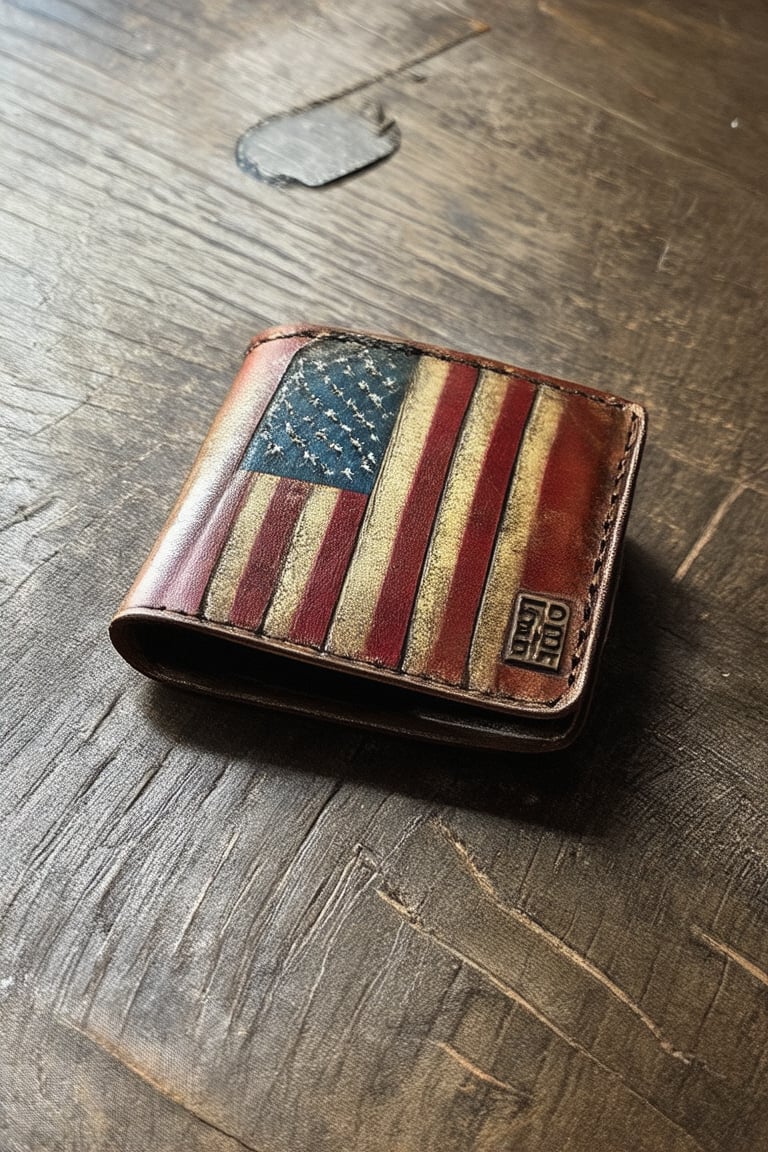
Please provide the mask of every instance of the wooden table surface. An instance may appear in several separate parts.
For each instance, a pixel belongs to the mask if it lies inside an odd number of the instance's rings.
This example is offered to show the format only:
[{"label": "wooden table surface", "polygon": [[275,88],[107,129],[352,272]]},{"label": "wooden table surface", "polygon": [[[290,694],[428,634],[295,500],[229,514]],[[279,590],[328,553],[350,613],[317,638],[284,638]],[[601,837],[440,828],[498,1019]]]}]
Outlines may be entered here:
[{"label": "wooden table surface", "polygon": [[[465,0],[348,1],[10,0],[0,6],[0,271],[3,414],[0,568],[3,759],[0,794],[0,1150],[199,1150],[207,1152],[528,1152],[751,1152],[768,1148],[768,787],[765,714],[768,205],[768,10],[762,0]],[[574,750],[540,759],[443,750],[189,696],[144,682],[109,647],[106,623],[152,543],[251,336],[268,324],[330,321],[450,345],[619,392],[649,406],[650,437],[630,526],[624,578],[589,729]],[[237,169],[232,150],[241,131],[261,118],[369,81],[357,97],[380,101],[402,128],[402,149],[376,168],[321,190],[267,187]]]}]

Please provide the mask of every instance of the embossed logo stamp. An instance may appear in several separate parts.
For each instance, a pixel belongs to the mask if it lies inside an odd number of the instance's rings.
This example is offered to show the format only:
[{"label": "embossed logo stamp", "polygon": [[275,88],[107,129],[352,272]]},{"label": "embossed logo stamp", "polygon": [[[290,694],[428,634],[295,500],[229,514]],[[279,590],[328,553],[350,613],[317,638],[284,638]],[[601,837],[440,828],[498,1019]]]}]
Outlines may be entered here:
[{"label": "embossed logo stamp", "polygon": [[520,592],[516,600],[510,634],[504,653],[504,660],[508,663],[535,668],[541,671],[558,673],[570,615],[570,606],[564,601],[528,592]]}]

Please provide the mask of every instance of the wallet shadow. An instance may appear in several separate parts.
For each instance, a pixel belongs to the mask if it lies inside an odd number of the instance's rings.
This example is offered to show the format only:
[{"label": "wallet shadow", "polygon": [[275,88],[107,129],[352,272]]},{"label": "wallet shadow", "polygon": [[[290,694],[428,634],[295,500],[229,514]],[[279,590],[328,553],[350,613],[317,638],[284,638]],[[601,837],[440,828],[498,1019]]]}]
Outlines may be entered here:
[{"label": "wallet shadow", "polygon": [[554,753],[503,753],[437,745],[393,735],[377,733],[201,695],[152,682],[143,695],[142,705],[152,724],[179,745],[253,762],[254,770],[290,773],[310,772],[412,796],[427,803],[483,810],[503,818],[533,822],[578,834],[608,835],[615,806],[642,759],[653,729],[653,714],[665,697],[665,683],[673,673],[659,660],[659,631],[670,614],[695,622],[695,613],[683,602],[685,594],[671,585],[669,572],[629,540],[610,631],[599,670],[588,722],[573,746]]}]

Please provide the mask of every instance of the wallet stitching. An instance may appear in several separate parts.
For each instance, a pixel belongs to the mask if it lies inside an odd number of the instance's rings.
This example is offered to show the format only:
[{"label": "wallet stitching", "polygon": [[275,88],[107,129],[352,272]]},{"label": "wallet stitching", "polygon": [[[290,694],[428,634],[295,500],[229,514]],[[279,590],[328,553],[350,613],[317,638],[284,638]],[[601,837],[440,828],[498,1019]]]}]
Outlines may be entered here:
[{"label": "wallet stitching", "polygon": [[[319,336],[326,332],[340,342],[360,342],[361,337],[369,344],[377,347],[392,348],[418,356],[425,355],[447,362],[471,366],[476,366],[484,362],[482,357],[465,355],[432,349],[424,352],[407,342],[367,335],[363,333],[347,333],[342,330],[307,328],[255,338],[247,347],[246,356],[263,344],[283,339]],[[507,369],[491,369],[499,374],[520,379],[537,386],[543,384],[567,395],[577,395],[599,404],[624,410],[632,408],[633,404],[618,397],[606,396],[574,385],[569,386],[544,375],[532,375],[511,366]]]},{"label": "wallet stitching", "polygon": [[621,488],[627,472],[627,464],[635,439],[638,416],[632,411],[623,453],[618,465],[609,502],[609,509],[603,524],[603,533],[593,565],[593,575],[589,586],[587,600],[584,607],[581,627],[577,636],[576,646],[573,653],[566,691],[556,698],[552,703],[557,704],[572,686],[578,674],[577,669],[582,657],[583,650],[592,628],[594,604],[604,579],[605,571],[605,555],[616,519]]},{"label": "wallet stitching", "polygon": [[[625,445],[615,473],[608,511],[603,523],[603,531],[593,563],[593,572],[572,657],[565,690],[557,696],[547,701],[536,701],[540,706],[554,708],[569,692],[576,680],[584,648],[591,633],[594,622],[594,606],[605,577],[605,555],[616,519],[622,483],[626,476],[628,462],[635,440],[639,416],[632,409]],[[516,377],[537,385],[542,383],[568,394],[582,396],[597,403],[626,410],[634,408],[631,403],[616,399],[605,398],[577,388],[569,388],[539,377],[512,370],[501,374]],[[248,353],[262,344],[277,340],[317,334],[314,328],[255,339],[248,347]],[[192,613],[163,606],[152,610],[172,613],[210,623],[218,623],[201,612]],[[480,358],[463,358],[458,355],[431,353],[436,359],[475,366]],[[402,350],[420,354],[409,344],[366,337],[367,342],[389,347],[394,345]],[[425,681],[443,685],[448,689],[454,686],[424,674],[400,673],[405,679]],[[481,691],[463,688],[462,692],[475,697],[499,697],[499,693],[486,689]],[[503,699],[518,703],[533,703],[524,697],[505,695]],[[359,340],[359,336],[341,332],[335,338],[347,341]],[[236,630],[258,635],[257,630],[241,628]],[[350,661],[353,666],[360,662]],[[395,674],[399,670],[388,670]]]}]

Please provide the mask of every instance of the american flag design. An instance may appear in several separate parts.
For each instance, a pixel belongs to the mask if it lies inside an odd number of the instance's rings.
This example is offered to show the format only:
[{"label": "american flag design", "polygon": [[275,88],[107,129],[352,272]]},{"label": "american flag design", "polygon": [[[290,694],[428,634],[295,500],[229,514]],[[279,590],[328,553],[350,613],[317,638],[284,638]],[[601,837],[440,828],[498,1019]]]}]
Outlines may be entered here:
[{"label": "american flag design", "polygon": [[[215,623],[264,646],[306,657],[320,654],[336,666],[489,703],[551,707],[568,697],[589,631],[591,605],[606,562],[606,542],[625,479],[632,438],[632,406],[616,399],[498,365],[386,340],[334,332],[278,330],[252,349],[207,439],[166,528],[130,596],[129,604],[175,612]],[[522,592],[567,605],[568,630],[559,667],[518,665],[507,658],[514,607]]]}]

